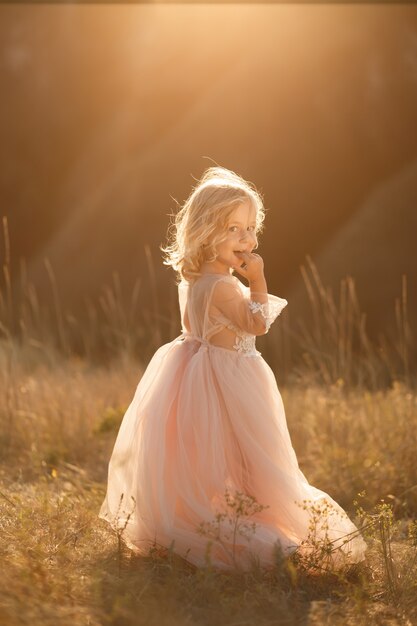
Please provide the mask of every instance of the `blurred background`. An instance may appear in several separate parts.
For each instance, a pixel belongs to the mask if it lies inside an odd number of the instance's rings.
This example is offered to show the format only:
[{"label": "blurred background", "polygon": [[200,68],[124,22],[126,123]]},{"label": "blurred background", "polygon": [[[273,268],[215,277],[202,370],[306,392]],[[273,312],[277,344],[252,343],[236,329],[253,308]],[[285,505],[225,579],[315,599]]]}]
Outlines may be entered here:
[{"label": "blurred background", "polygon": [[122,341],[145,361],[159,344],[180,334],[175,273],[163,265],[159,246],[165,243],[169,217],[186,198],[204,170],[214,164],[228,167],[254,183],[264,196],[267,216],[259,250],[264,257],[269,291],[289,301],[268,357],[284,378],[293,370],[297,352],[303,361],[338,350],[337,362],[322,379],[337,380],[355,369],[355,355],[374,344],[374,355],[384,354],[385,369],[397,359],[395,377],[410,377],[416,369],[415,326],[417,307],[417,7],[412,5],[226,5],[11,5],[0,5],[0,128],[0,194],[3,235],[1,242],[2,332],[24,333],[36,347],[52,329],[64,350],[107,359],[110,351],[98,347]]}]

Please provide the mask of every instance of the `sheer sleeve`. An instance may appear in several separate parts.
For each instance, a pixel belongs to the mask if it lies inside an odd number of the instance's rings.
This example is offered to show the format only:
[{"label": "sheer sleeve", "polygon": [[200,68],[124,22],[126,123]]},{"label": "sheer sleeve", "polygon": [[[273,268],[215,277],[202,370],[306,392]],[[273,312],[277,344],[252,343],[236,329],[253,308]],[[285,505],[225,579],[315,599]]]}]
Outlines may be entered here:
[{"label": "sheer sleeve", "polygon": [[228,328],[252,335],[262,335],[267,333],[271,325],[287,304],[287,300],[267,293],[268,301],[264,303],[256,301],[256,293],[251,295],[250,289],[242,285],[243,289],[239,286],[239,281],[231,280],[221,280],[217,281],[213,289],[210,309],[214,317]]}]

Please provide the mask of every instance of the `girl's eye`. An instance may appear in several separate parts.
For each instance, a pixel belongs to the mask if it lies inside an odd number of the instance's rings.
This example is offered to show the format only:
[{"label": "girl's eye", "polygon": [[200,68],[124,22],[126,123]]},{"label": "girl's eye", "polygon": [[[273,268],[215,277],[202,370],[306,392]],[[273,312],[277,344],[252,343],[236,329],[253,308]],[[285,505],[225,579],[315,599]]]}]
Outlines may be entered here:
[{"label": "girl's eye", "polygon": [[[238,228],[237,226],[231,226],[230,228],[229,226],[229,231],[233,232],[237,232],[235,231],[239,229]],[[255,226],[249,226],[248,229],[249,231],[253,231],[255,230]]]}]

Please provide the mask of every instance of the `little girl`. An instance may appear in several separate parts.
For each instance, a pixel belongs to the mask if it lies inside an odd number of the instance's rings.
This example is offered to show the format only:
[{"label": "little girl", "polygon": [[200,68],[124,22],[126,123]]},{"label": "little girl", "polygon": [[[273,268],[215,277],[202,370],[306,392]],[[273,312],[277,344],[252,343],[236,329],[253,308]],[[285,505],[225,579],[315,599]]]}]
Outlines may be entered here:
[{"label": "little girl", "polygon": [[[295,552],[308,559],[313,554],[324,554],[336,568],[363,560],[366,546],[357,529],[337,503],[326,493],[310,485],[299,468],[287,427],[283,403],[272,371],[255,346],[256,336],[265,334],[287,304],[285,299],[267,293],[263,259],[254,252],[265,214],[261,196],[252,185],[233,172],[220,167],[211,167],[205,173],[177,215],[170,245],[163,249],[167,256],[165,262],[177,271],[182,334],[156,351],[140,381],[122,422],[109,464],[107,493],[98,515],[122,533],[126,545],[138,554],[147,554],[153,545],[169,548],[196,566],[212,565],[224,570],[237,566],[247,569],[255,562],[262,567],[273,566],[278,552],[287,556]],[[245,287],[234,271],[249,282]]]}]

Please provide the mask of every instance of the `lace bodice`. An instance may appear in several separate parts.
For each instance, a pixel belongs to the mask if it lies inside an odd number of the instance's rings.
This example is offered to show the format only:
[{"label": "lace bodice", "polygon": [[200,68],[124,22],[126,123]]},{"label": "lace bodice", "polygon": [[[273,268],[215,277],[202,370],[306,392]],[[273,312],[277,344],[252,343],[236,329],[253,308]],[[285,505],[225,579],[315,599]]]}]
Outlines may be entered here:
[{"label": "lace bodice", "polygon": [[256,348],[256,336],[268,333],[271,325],[287,304],[287,300],[268,293],[268,301],[264,303],[256,301],[256,295],[235,276],[227,276],[220,274],[206,274],[192,283],[182,281],[179,286],[179,297],[183,335],[196,339],[208,346],[225,347],[242,356],[257,356],[261,354]]}]

